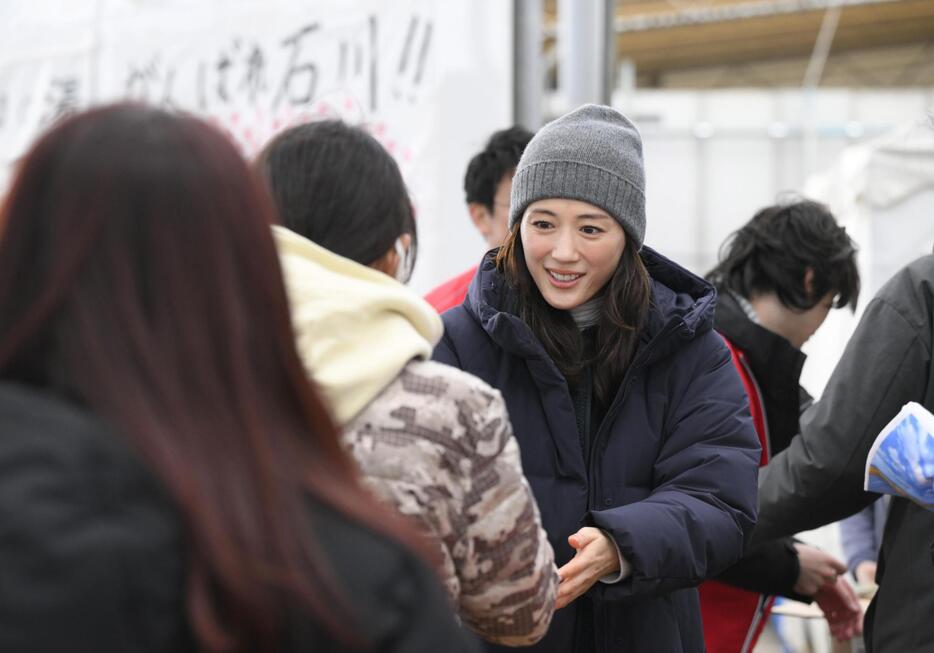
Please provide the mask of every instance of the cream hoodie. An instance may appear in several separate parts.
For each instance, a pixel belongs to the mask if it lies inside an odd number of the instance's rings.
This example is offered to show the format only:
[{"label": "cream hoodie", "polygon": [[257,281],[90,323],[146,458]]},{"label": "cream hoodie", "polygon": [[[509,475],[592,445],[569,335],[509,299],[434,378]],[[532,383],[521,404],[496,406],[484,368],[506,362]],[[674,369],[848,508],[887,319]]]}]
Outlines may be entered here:
[{"label": "cream hoodie", "polygon": [[430,305],[408,288],[383,273],[340,256],[281,226],[274,226],[273,230],[286,282],[298,350],[309,372],[325,395],[340,425],[347,424],[391,383],[412,358],[427,359],[444,332],[441,319]]},{"label": "cream hoodie", "polygon": [[427,303],[387,275],[340,257],[281,227],[274,228],[289,294],[299,351],[311,376],[323,389],[343,428],[342,443],[360,467],[363,481],[383,500],[414,520],[438,547],[442,562],[439,571],[463,623],[489,641],[515,646],[532,644],[546,633],[553,613],[557,580],[552,553],[530,488],[522,472],[520,454],[501,395],[484,382],[456,368],[427,359],[442,333],[442,321]]}]

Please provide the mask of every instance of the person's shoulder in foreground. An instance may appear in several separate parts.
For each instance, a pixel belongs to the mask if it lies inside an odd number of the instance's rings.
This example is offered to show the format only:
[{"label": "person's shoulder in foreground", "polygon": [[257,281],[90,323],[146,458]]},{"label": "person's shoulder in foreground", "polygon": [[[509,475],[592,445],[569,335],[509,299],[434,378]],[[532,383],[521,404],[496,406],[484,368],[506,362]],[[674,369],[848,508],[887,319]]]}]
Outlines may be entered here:
[{"label": "person's shoulder in foreground", "polygon": [[432,361],[412,360],[396,379],[347,426],[345,440],[371,488],[403,512],[419,521],[442,543],[443,577],[466,625],[489,641],[507,645],[528,645],[540,639],[547,631],[553,612],[557,582],[551,546],[539,524],[538,510],[522,469],[518,446],[500,393],[479,379],[455,368]]},{"label": "person's shoulder in foreground", "polygon": [[[160,482],[149,472],[142,460],[100,421],[67,400],[17,384],[0,383],[0,507],[0,556],[5,570],[0,588],[0,650],[50,653],[54,651],[194,651],[196,647],[184,611],[185,541],[179,516]],[[315,502],[309,502],[309,517],[341,588],[351,600],[348,606],[360,618],[359,634],[375,644],[376,651],[476,650],[473,640],[454,623],[443,594],[428,567],[397,543]],[[314,643],[344,651],[314,623],[293,614],[289,651]]]},{"label": "person's shoulder in foreground", "polygon": [[[760,519],[753,541],[815,528],[856,513],[878,497],[862,490],[866,458],[877,434],[908,400],[934,408],[934,382],[932,364],[934,309],[934,256],[928,255],[909,264],[893,276],[867,307],[819,401],[802,419],[802,433],[760,475],[759,507]],[[934,580],[929,547],[934,529],[934,514],[905,499],[893,498],[889,508],[876,577],[880,586],[865,617],[865,637],[867,652],[918,653],[929,650],[934,631],[929,615],[934,609],[934,596],[929,592]]]}]

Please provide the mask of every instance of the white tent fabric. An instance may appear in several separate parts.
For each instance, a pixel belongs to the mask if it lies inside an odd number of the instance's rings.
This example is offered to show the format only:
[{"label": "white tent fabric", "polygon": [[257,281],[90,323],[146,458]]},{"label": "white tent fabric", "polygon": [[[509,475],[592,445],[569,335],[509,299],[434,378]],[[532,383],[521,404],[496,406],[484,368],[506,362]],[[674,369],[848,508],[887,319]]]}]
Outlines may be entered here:
[{"label": "white tent fabric", "polygon": [[872,140],[846,148],[831,168],[809,180],[806,186],[806,195],[828,205],[859,246],[858,260],[862,279],[860,305],[855,316],[848,311],[833,311],[825,324],[804,348],[809,357],[801,381],[814,395],[819,395],[855,326],[862,309],[879,288],[902,266],[920,256],[931,252],[934,244],[934,115],[928,115]]},{"label": "white tent fabric", "polygon": [[929,116],[925,120],[904,126],[866,146],[867,155],[860,186],[860,195],[863,202],[874,209],[891,209],[907,199],[926,190],[934,189],[934,116]]}]

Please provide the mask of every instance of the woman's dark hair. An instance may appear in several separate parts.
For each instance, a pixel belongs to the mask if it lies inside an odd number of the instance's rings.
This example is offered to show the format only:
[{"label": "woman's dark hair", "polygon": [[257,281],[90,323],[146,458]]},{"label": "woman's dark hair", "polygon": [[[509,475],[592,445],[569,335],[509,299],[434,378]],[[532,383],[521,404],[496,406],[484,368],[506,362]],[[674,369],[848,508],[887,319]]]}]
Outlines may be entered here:
[{"label": "woman's dark hair", "polygon": [[649,276],[631,238],[627,238],[619,264],[603,291],[603,308],[597,330],[593,352],[585,352],[582,334],[568,311],[556,309],[547,303],[536,285],[526,264],[520,232],[521,220],[512,227],[496,257],[496,268],[504,277],[511,292],[517,316],[525,322],[542,344],[546,352],[570,383],[574,383],[585,366],[593,363],[595,396],[606,407],[611,402],[630,363],[647,317],[651,297]]},{"label": "woman's dark hair", "polygon": [[[855,258],[857,247],[826,206],[813,201],[802,200],[767,207],[757,212],[751,220],[727,239],[721,248],[719,264],[706,275],[710,281],[719,287],[749,298],[762,293],[774,293],[784,306],[799,310],[809,310],[830,292],[834,297],[834,306],[840,308],[848,305],[855,310],[860,289],[860,280]],[[805,283],[808,269],[812,271],[810,293]]]},{"label": "woman's dark hair", "polygon": [[410,234],[412,239],[408,256],[410,270],[417,254],[417,235],[412,205],[397,164],[377,140],[362,129],[337,121],[329,120],[298,125],[279,134],[265,147],[257,158],[256,165],[267,180],[283,223],[289,229],[331,251],[364,265],[370,265],[390,251],[399,235]]},{"label": "woman's dark hair", "polygon": [[340,595],[332,569],[315,542],[309,498],[357,520],[394,532],[395,527],[358,485],[353,467],[338,444],[336,427],[309,382],[294,345],[286,295],[270,230],[275,210],[263,184],[221,134],[201,121],[136,105],[114,105],[67,118],[42,137],[22,161],[0,215],[0,378],[49,388],[84,404],[125,438],[168,489],[187,533],[186,612],[201,649],[209,651],[276,650],[284,640],[288,617],[306,613],[331,634],[349,643],[359,642],[349,601]]}]

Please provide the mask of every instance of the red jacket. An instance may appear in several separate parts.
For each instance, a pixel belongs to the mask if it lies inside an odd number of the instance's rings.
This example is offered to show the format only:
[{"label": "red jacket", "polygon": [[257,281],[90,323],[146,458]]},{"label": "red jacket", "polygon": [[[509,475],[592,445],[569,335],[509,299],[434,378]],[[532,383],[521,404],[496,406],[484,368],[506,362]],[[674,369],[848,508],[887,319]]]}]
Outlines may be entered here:
[{"label": "red jacket", "polygon": [[[705,642],[708,653],[751,653],[761,633],[771,609],[774,597],[737,588],[711,579],[701,584],[699,588]],[[732,356],[732,360],[746,390],[754,425],[762,446],[760,466],[765,466],[768,458],[767,432],[763,407],[763,397],[744,355],[734,344],[724,337]]]},{"label": "red jacket", "polygon": [[466,296],[470,284],[477,270],[477,265],[442,284],[429,292],[424,298],[428,303],[432,305],[439,314],[449,309],[462,304]]}]

